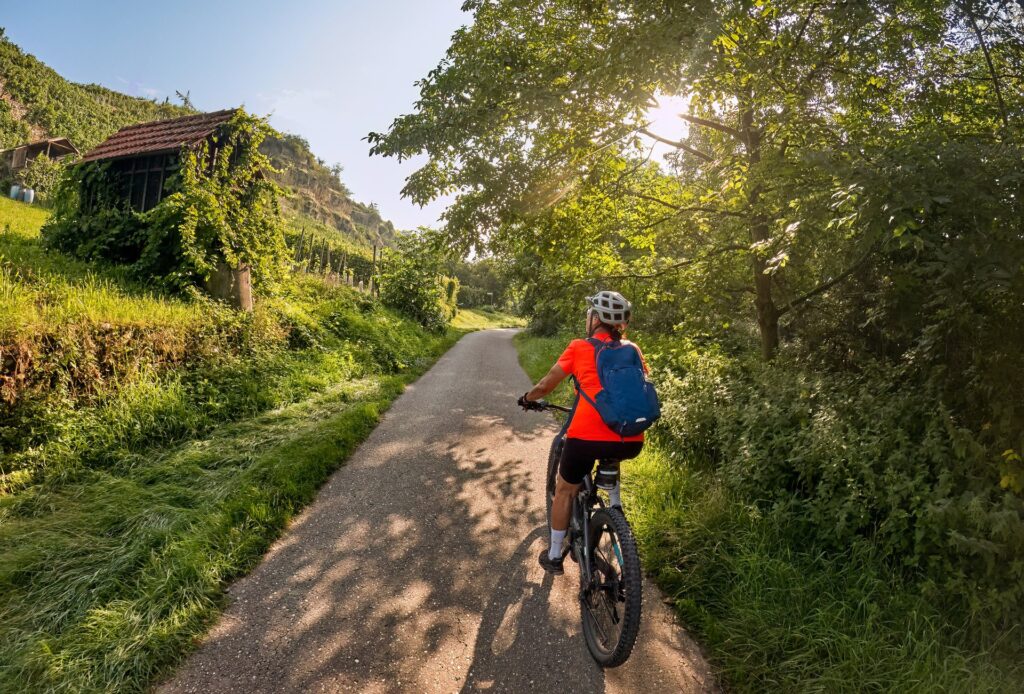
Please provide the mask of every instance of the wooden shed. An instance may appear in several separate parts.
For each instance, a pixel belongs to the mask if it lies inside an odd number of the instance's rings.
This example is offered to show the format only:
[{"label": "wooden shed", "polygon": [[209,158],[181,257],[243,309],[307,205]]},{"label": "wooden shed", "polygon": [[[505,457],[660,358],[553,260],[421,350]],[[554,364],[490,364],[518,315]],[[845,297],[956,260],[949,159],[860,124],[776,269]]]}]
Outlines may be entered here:
[{"label": "wooden shed", "polygon": [[[124,127],[84,156],[81,163],[109,163],[103,195],[83,182],[82,204],[87,208],[110,205],[122,205],[143,213],[153,208],[166,196],[175,191],[174,179],[180,167],[183,154],[205,142],[210,142],[211,152],[215,157],[217,144],[214,137],[240,110],[228,109],[220,111],[140,124]],[[210,293],[244,310],[252,310],[253,304],[250,273],[248,266],[228,267],[223,261],[207,280],[207,288]]]},{"label": "wooden shed", "polygon": [[[156,206],[168,192],[167,184],[177,171],[183,151],[196,146],[207,140],[236,115],[237,108],[167,120],[150,122],[124,127],[84,156],[82,162],[109,162],[122,198],[136,211],[143,212]],[[88,198],[88,191],[82,193]]]},{"label": "wooden shed", "polygon": [[0,151],[0,165],[13,174],[25,168],[29,163],[42,154],[54,160],[59,160],[72,155],[77,156],[80,152],[68,138],[49,138]]}]

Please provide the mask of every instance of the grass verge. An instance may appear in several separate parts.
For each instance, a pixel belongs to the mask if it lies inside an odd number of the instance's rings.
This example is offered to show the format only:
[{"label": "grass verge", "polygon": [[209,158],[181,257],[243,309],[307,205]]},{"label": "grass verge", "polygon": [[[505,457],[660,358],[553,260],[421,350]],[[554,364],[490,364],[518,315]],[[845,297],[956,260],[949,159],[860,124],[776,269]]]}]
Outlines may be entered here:
[{"label": "grass verge", "polygon": [[494,311],[482,308],[475,308],[471,309],[460,309],[451,323],[453,328],[463,330],[477,330],[493,328],[501,328],[522,327],[526,324],[522,318],[498,311]]},{"label": "grass verge", "polygon": [[371,430],[391,401],[461,334],[454,331],[434,345],[419,366],[400,375],[370,377],[335,385],[311,398],[214,431],[210,436],[174,448],[127,455],[101,469],[87,468],[60,484],[40,485],[3,500],[0,512],[0,614],[0,691],[139,691],[184,655],[220,612],[226,583],[249,570],[296,513]]},{"label": "grass verge", "polygon": [[[971,642],[945,615],[941,605],[929,604],[899,581],[866,541],[841,553],[826,553],[795,540],[793,529],[776,526],[751,507],[729,497],[712,475],[694,470],[672,455],[670,444],[649,445],[642,456],[624,467],[624,504],[640,545],[645,569],[674,603],[679,616],[704,646],[727,687],[732,691],[841,692],[1003,692],[1024,690],[1024,669],[996,644],[983,647]],[[565,338],[538,338],[523,333],[514,338],[524,370],[535,380],[544,374],[564,347]],[[550,399],[564,402],[569,390],[563,385]]]}]

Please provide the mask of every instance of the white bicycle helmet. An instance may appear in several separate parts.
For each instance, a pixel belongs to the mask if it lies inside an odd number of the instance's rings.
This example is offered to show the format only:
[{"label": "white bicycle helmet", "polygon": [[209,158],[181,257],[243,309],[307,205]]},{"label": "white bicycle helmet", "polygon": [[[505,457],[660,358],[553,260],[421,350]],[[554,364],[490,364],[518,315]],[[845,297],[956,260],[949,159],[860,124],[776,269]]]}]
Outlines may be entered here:
[{"label": "white bicycle helmet", "polygon": [[618,325],[630,322],[632,305],[624,296],[617,292],[605,290],[586,298],[587,302],[590,308],[599,318],[602,322],[612,325]]}]

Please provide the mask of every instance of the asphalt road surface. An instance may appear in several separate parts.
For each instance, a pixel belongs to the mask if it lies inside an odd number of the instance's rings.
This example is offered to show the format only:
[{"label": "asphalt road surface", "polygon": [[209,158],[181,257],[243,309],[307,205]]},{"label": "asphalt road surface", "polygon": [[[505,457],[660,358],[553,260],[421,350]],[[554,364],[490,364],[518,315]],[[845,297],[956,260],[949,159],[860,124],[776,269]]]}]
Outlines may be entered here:
[{"label": "asphalt road surface", "polygon": [[620,668],[604,671],[591,660],[581,633],[576,566],[567,560],[564,576],[545,575],[536,558],[547,542],[543,483],[548,446],[557,426],[546,414],[521,412],[514,400],[530,386],[512,344],[513,329],[469,333],[396,401],[375,431],[331,479],[252,573],[229,588],[230,606],[193,655],[160,692],[546,692],[714,692],[715,679],[695,644],[677,624],[655,588],[645,585],[642,629],[630,660]]}]

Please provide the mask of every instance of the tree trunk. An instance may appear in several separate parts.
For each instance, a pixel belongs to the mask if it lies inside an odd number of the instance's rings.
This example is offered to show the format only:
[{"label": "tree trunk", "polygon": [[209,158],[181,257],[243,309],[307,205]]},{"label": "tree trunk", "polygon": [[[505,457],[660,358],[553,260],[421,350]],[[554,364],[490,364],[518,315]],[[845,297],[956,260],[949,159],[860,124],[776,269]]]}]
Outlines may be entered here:
[{"label": "tree trunk", "polygon": [[[771,360],[779,344],[779,335],[778,320],[780,314],[772,295],[772,276],[765,274],[766,264],[762,251],[752,253],[752,265],[755,294],[755,308],[761,341],[762,355],[765,360]],[[761,136],[759,131],[753,127],[753,113],[748,110],[741,115],[741,129],[751,171],[761,162]],[[760,197],[760,184],[751,187],[748,197],[748,203],[753,213],[750,229],[750,237],[752,244],[762,243],[770,239],[770,225],[763,215],[756,212]]]}]

